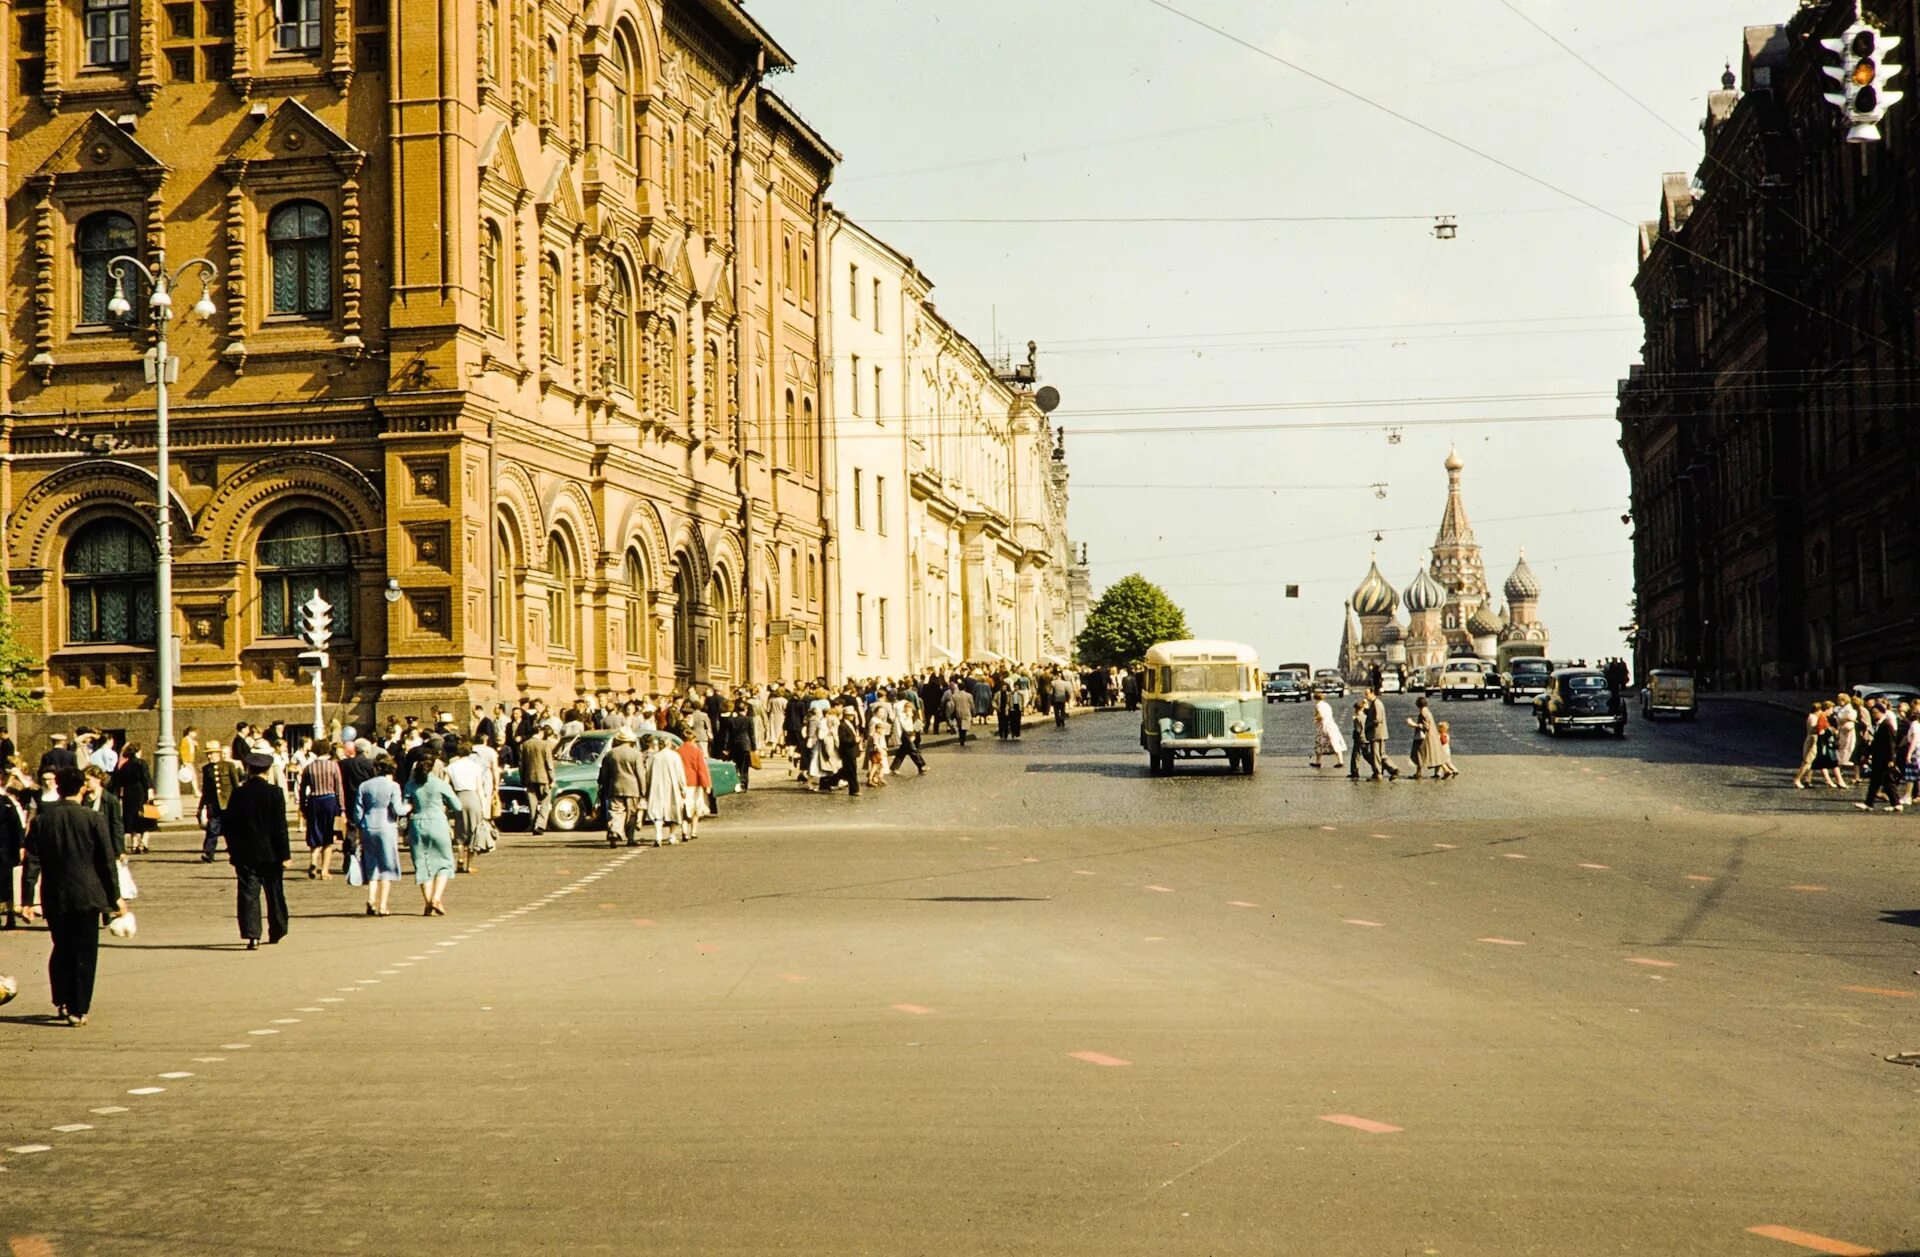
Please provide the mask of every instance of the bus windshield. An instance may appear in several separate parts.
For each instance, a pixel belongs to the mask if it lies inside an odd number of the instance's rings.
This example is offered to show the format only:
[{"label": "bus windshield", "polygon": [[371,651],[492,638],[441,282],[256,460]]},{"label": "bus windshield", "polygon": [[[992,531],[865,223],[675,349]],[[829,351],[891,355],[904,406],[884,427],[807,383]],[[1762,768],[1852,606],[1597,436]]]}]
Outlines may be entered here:
[{"label": "bus windshield", "polygon": [[1187,664],[1162,669],[1162,692],[1237,692],[1247,687],[1243,683],[1243,667],[1235,664]]}]

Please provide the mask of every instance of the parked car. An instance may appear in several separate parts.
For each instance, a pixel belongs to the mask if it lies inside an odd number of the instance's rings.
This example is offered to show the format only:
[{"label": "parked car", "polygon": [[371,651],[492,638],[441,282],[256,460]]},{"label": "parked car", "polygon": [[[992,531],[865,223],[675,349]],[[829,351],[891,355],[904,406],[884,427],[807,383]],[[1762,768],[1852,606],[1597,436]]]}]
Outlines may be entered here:
[{"label": "parked car", "polygon": [[1694,719],[1697,713],[1695,680],[1690,670],[1670,668],[1657,668],[1649,671],[1644,678],[1645,684],[1640,692],[1640,707],[1643,718],[1650,720],[1656,715],[1671,714],[1687,719]]},{"label": "parked car", "polygon": [[1903,683],[1867,682],[1853,685],[1849,691],[1856,696],[1865,700],[1881,699],[1896,707],[1901,702],[1920,701],[1920,687]]},{"label": "parked car", "polygon": [[[609,730],[583,733],[563,741],[555,750],[549,829],[568,833],[591,823],[599,815],[598,780],[600,763],[612,746],[613,735]],[[500,788],[502,828],[528,829],[532,821],[532,803],[516,768],[504,773]],[[709,764],[715,796],[725,796],[739,790],[738,770],[728,761],[710,758]],[[678,748],[681,738],[665,732],[649,736],[665,737],[670,747]]]},{"label": "parked car", "polygon": [[1263,689],[1265,700],[1270,703],[1280,701],[1304,702],[1309,699],[1308,674],[1303,670],[1282,669],[1268,674]]},{"label": "parked car", "polygon": [[1442,667],[1438,681],[1438,690],[1443,701],[1469,697],[1480,699],[1492,697],[1497,691],[1497,684],[1492,676],[1490,666],[1480,659],[1450,659]]},{"label": "parked car", "polygon": [[1544,658],[1534,657],[1517,657],[1510,660],[1508,672],[1500,679],[1506,705],[1513,705],[1520,696],[1529,696],[1542,692],[1547,688],[1553,669],[1552,663]]},{"label": "parked car", "polygon": [[1627,717],[1625,698],[1610,689],[1604,672],[1589,668],[1566,668],[1553,673],[1547,689],[1534,698],[1533,706],[1540,733],[1556,736],[1567,729],[1610,728],[1616,737],[1624,737]]},{"label": "parked car", "polygon": [[1312,688],[1327,697],[1343,697],[1347,691],[1346,681],[1340,672],[1334,669],[1321,669],[1314,672],[1312,680]]}]

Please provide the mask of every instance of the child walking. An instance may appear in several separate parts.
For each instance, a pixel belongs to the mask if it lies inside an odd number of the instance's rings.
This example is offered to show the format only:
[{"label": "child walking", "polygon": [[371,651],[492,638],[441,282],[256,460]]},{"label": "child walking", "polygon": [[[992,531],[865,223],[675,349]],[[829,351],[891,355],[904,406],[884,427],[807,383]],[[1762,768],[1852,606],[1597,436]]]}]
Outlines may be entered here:
[{"label": "child walking", "polygon": [[1450,779],[1460,774],[1453,764],[1450,723],[1443,721],[1438,723],[1439,741],[1440,745],[1436,764],[1435,777]]}]

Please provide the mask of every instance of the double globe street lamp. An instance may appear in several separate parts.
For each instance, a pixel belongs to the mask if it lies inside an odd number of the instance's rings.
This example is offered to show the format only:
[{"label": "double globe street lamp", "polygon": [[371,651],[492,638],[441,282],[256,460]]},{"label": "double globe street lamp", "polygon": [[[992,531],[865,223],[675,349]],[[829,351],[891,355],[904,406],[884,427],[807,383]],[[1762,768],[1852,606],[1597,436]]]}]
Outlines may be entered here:
[{"label": "double globe street lamp", "polygon": [[180,819],[180,772],[173,720],[173,696],[176,654],[173,630],[168,387],[177,377],[177,360],[169,355],[168,332],[173,319],[173,289],[190,275],[198,275],[201,294],[190,311],[204,322],[218,312],[210,294],[219,272],[209,259],[196,258],[169,272],[163,252],[156,254],[151,268],[131,255],[116,255],[106,264],[115,286],[106,311],[117,320],[127,320],[135,308],[126,295],[126,281],[135,276],[151,290],[145,305],[155,343],[146,356],[146,377],[156,388],[156,665],[158,732],[154,754],[155,798],[163,822]]}]

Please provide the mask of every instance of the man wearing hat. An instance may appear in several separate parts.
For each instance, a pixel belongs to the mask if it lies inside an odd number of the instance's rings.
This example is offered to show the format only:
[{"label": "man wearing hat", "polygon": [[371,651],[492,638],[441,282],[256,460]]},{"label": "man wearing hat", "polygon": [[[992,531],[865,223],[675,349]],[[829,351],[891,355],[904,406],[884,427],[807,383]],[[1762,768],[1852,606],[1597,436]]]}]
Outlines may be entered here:
[{"label": "man wearing hat", "polygon": [[598,777],[599,799],[606,818],[608,846],[615,847],[623,841],[630,846],[638,846],[637,832],[642,819],[647,763],[633,730],[623,727],[615,731],[613,745],[602,760]]},{"label": "man wearing hat", "polygon": [[35,777],[42,780],[64,768],[78,767],[78,758],[69,744],[69,736],[62,732],[51,733],[51,746],[39,759]]},{"label": "man wearing hat", "polygon": [[237,881],[238,926],[249,951],[257,949],[261,935],[261,895],[265,892],[267,943],[276,944],[288,933],[288,911],[283,882],[284,869],[290,858],[285,792],[266,779],[274,763],[272,755],[256,752],[243,757],[247,779],[233,791],[222,814],[222,829]]}]

